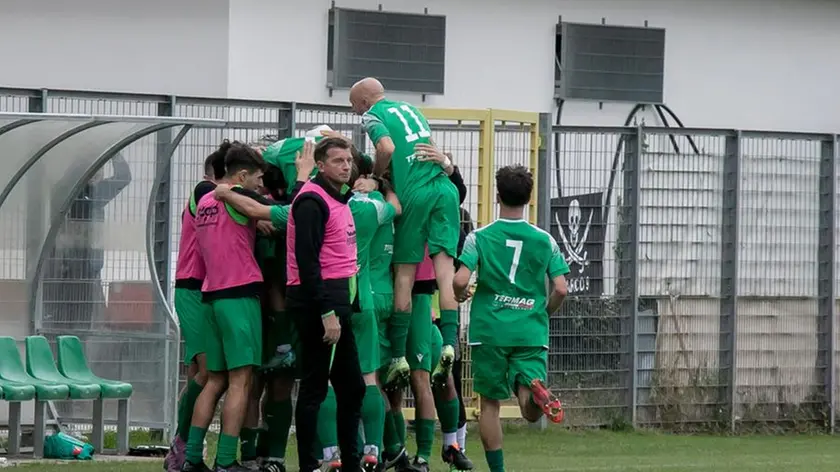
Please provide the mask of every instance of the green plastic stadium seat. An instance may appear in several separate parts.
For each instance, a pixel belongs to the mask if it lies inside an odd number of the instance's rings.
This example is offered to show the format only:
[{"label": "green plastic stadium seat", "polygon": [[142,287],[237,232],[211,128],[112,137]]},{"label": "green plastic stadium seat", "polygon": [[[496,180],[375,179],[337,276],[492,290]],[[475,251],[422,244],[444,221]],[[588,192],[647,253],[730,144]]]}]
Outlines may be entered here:
[{"label": "green plastic stadium seat", "polygon": [[69,398],[76,400],[94,399],[100,397],[101,389],[98,384],[90,382],[78,382],[65,377],[58,371],[47,339],[42,336],[28,336],[25,341],[26,353],[26,369],[29,375],[39,380],[69,385]]},{"label": "green plastic stadium seat", "polygon": [[101,399],[127,399],[133,394],[133,386],[124,382],[99,378],[90,370],[79,338],[75,336],[61,336],[57,338],[58,344],[58,368],[61,374],[74,382],[85,383],[91,383],[99,385],[101,389]]},{"label": "green plastic stadium seat", "polygon": [[[38,400],[60,400],[68,398],[69,394],[69,387],[65,384],[35,379],[26,372],[15,341],[12,337],[4,336],[0,338],[0,379],[7,382],[12,382],[23,385],[29,385],[34,387],[35,395]],[[6,394],[8,401],[10,394],[10,389],[16,386],[5,383],[0,384]]]},{"label": "green plastic stadium seat", "polygon": [[17,382],[13,382],[0,379],[0,387],[3,391],[3,399],[10,402],[19,402],[32,400],[35,396],[35,387],[31,385],[23,384]]}]

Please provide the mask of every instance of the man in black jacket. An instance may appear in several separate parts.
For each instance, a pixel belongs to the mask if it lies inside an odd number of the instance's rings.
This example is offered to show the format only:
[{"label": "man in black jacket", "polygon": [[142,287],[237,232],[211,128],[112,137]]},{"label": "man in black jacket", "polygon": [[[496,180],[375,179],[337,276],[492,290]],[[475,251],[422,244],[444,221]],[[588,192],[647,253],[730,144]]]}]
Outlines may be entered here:
[{"label": "man in black jacket", "polygon": [[324,138],[316,147],[314,154],[319,173],[302,187],[292,205],[287,232],[287,309],[295,321],[300,340],[301,378],[295,416],[300,470],[306,472],[319,470],[319,463],[314,453],[317,449],[317,419],[320,406],[326,397],[329,381],[336,393],[338,441],[343,465],[349,470],[355,469],[361,461],[358,439],[362,400],[365,392],[354,336],[350,327],[353,305],[358,303],[355,280],[355,259],[353,263],[352,275],[348,275],[347,261],[337,257],[322,257],[322,250],[334,254],[356,255],[355,228],[347,203],[352,194],[346,184],[350,178],[353,158],[350,144],[342,138]]}]

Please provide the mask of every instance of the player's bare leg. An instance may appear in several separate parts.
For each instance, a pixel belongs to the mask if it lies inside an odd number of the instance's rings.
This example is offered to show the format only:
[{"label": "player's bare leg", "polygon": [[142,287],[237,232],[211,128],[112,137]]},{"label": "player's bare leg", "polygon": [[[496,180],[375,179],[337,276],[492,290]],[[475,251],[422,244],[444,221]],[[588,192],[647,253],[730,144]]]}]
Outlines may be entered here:
[{"label": "player's bare leg", "polygon": [[[412,309],[412,290],[415,280],[416,264],[395,264],[394,269],[394,313],[391,319],[391,326],[388,330],[392,330],[397,323],[402,327],[399,334],[394,336],[389,333],[389,338],[391,338],[392,346],[398,346],[396,350],[399,354],[395,355],[387,369],[383,385],[383,389],[387,391],[398,390],[407,387],[410,374],[410,368],[404,354],[407,337],[407,331]],[[404,320],[400,318],[410,317]]]},{"label": "player's bare leg", "polygon": [[545,387],[542,381],[538,379],[534,379],[529,386],[519,385],[517,395],[521,411],[524,418],[531,422],[537,422],[544,413],[549,420],[555,423],[559,423],[563,421],[564,417],[564,412],[561,401]]},{"label": "player's bare leg", "polygon": [[186,454],[186,459],[181,470],[185,472],[205,472],[209,470],[204,463],[203,448],[207,429],[212,421],[218,401],[227,389],[227,372],[208,372],[208,379],[197,400],[194,408]]},{"label": "player's bare leg", "polygon": [[444,384],[450,375],[455,358],[455,348],[454,344],[457,340],[457,315],[458,303],[455,297],[453,286],[454,272],[454,263],[453,258],[444,252],[440,252],[432,256],[439,293],[440,310],[441,308],[440,326],[443,342],[440,358],[438,365],[433,367],[432,382],[439,384]]},{"label": "player's bare leg", "polygon": [[[254,370],[252,366],[245,366],[228,371],[228,388],[222,410],[222,428],[218,452],[222,452],[222,445],[226,437],[237,443],[244,422],[250,399],[250,394],[254,376]],[[230,464],[218,463],[222,460],[217,452],[217,472],[224,470],[235,471],[248,470],[236,463],[236,449],[232,442],[233,451],[224,450],[226,454],[231,452],[234,461]]]}]

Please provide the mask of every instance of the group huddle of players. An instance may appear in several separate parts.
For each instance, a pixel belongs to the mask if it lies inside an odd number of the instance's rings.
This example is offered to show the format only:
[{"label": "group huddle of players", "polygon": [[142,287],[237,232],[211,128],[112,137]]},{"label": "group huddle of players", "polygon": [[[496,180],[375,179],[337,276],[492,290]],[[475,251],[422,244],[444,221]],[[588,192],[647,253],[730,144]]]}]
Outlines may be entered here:
[{"label": "group huddle of players", "polygon": [[[504,472],[499,403],[516,395],[524,418],[537,422],[544,414],[556,423],[563,420],[562,404],[545,388],[549,313],[558,309],[566,293],[564,275],[570,271],[553,237],[523,219],[533,188],[533,177],[524,166],[507,166],[496,173],[496,189],[500,212],[498,220],[466,235],[460,230],[461,209],[466,190],[450,155],[441,152],[432,141],[428,123],[419,110],[407,103],[387,100],[380,82],[366,78],[351,89],[351,105],[362,116],[363,128],[376,149],[373,157],[359,152],[346,137],[322,125],[301,138],[286,138],[265,147],[225,141],[205,162],[205,179],[196,185],[184,210],[176,276],[175,306],[185,343],[188,383],[179,400],[178,430],[163,467],[170,471],[204,471],[204,439],[223,393],[222,422],[214,470],[284,472],[287,443],[293,417],[292,390],[301,365],[293,313],[286,313],[287,228],[295,197],[307,181],[319,173],[326,147],[349,148],[353,159],[347,203],[354,223],[357,271],[352,284],[353,313],[351,329],[365,386],[361,412],[359,465],[340,463],[335,392],[330,387],[317,415],[320,469],[378,471],[393,468],[399,472],[429,471],[437,415],[443,435],[442,461],[454,472],[474,469],[464,450],[466,429],[458,423],[463,409],[452,374],[459,338],[458,304],[472,297],[468,341],[472,345],[474,389],[481,397],[480,431],[490,472]],[[406,451],[406,423],[401,411],[405,388],[411,387],[415,402],[416,455],[410,459]],[[324,321],[324,343],[335,344],[333,329]],[[255,270],[244,261],[255,260]]]}]

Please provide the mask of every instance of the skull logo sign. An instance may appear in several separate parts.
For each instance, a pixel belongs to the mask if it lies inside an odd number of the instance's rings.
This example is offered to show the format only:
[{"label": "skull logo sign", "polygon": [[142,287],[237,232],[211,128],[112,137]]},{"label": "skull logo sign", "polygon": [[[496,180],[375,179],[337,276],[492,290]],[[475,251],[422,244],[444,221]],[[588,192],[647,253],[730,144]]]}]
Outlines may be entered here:
[{"label": "skull logo sign", "polygon": [[560,229],[559,233],[570,262],[579,266],[578,272],[582,274],[584,270],[590,263],[587,257],[588,253],[585,248],[593,217],[594,209],[590,209],[588,219],[585,226],[581,228],[581,223],[583,214],[578,200],[574,199],[569,203],[568,214],[568,230],[569,234],[568,238],[563,230],[557,214],[555,214],[555,221]]}]

